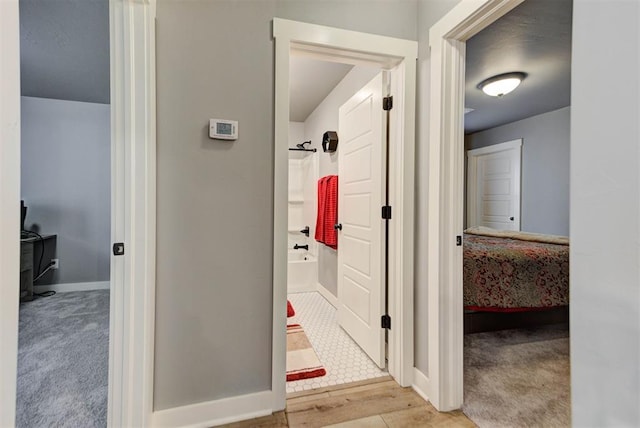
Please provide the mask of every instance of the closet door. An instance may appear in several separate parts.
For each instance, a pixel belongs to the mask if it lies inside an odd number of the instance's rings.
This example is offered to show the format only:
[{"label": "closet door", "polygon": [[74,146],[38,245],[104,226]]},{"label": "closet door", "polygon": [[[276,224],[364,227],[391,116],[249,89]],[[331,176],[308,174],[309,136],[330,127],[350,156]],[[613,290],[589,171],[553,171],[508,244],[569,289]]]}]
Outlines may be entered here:
[{"label": "closet door", "polygon": [[341,326],[371,358],[382,369],[385,365],[384,331],[380,325],[384,307],[383,270],[383,222],[381,215],[383,188],[383,131],[386,121],[382,105],[383,76],[381,72],[339,109],[339,163],[338,220],[342,227],[338,232],[338,321]]},{"label": "closet door", "polygon": [[520,230],[521,182],[521,161],[522,139],[520,139],[467,151],[468,160],[467,211],[467,220],[468,226],[485,226],[500,230]]}]

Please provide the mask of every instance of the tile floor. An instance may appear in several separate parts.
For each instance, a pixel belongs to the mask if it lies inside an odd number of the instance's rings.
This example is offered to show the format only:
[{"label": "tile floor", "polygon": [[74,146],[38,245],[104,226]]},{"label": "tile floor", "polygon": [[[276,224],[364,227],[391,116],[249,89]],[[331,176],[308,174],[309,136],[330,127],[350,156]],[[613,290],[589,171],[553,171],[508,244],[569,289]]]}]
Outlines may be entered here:
[{"label": "tile floor", "polygon": [[342,384],[385,376],[387,372],[380,369],[338,325],[336,309],[316,291],[308,293],[294,293],[287,295],[297,314],[287,320],[287,324],[301,324],[320,360],[328,373],[324,376],[310,379],[288,382],[286,387],[287,393],[298,392],[318,388]]}]

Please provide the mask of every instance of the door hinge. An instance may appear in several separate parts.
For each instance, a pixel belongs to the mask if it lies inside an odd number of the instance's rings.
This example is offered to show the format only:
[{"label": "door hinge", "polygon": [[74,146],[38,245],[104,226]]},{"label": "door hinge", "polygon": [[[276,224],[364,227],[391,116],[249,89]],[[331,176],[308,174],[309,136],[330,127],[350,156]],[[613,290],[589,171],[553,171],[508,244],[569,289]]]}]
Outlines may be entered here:
[{"label": "door hinge", "polygon": [[458,235],[456,237],[456,246],[462,246],[462,236]]},{"label": "door hinge", "polygon": [[392,217],[392,207],[390,206],[383,206],[382,209],[382,219],[391,219]]},{"label": "door hinge", "polygon": [[392,109],[393,107],[393,96],[383,97],[383,109],[384,111],[388,111]]},{"label": "door hinge", "polygon": [[115,256],[119,256],[124,255],[125,249],[124,243],[120,242],[116,243],[114,243],[112,248],[113,250],[113,255]]},{"label": "door hinge", "polygon": [[391,329],[391,317],[388,315],[382,315],[381,320],[381,328],[386,329]]}]

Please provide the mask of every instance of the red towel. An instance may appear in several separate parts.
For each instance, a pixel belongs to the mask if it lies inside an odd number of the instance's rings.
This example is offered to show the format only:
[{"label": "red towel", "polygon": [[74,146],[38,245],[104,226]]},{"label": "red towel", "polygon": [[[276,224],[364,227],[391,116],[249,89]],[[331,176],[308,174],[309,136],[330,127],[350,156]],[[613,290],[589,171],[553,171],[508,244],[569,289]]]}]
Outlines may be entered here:
[{"label": "red towel", "polygon": [[317,195],[317,218],[315,232],[315,240],[319,242],[324,243],[324,223],[326,191],[326,183],[327,177],[323,177],[318,180]]},{"label": "red towel", "polygon": [[326,188],[325,217],[324,243],[328,246],[334,249],[337,249],[338,238],[337,235],[337,231],[333,226],[338,223],[338,176],[334,175],[328,177]]},{"label": "red towel", "polygon": [[318,180],[318,206],[316,227],[315,234],[315,239],[320,242],[334,249],[337,249],[337,231],[333,228],[337,221],[338,197],[338,176],[333,175],[323,177]]}]

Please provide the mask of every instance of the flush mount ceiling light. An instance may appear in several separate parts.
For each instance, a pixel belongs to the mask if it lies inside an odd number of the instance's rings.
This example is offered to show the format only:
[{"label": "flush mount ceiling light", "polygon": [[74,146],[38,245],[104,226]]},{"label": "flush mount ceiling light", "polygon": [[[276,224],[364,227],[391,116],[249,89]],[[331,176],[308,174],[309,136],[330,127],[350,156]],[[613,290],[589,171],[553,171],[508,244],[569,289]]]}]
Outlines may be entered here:
[{"label": "flush mount ceiling light", "polygon": [[526,76],[526,74],[522,72],[510,72],[491,77],[481,82],[477,85],[477,88],[482,90],[487,95],[496,97],[500,97],[513,91],[521,82]]}]

